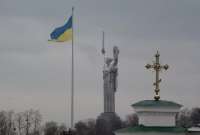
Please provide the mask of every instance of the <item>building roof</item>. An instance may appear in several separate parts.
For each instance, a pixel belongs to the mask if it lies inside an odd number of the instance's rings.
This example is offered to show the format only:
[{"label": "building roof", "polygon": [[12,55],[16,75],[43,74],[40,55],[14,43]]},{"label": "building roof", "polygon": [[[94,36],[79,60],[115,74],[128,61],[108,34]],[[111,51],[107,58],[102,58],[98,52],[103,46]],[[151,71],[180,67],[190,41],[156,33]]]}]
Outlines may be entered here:
[{"label": "building roof", "polygon": [[183,106],[179,104],[171,101],[161,100],[156,101],[154,100],[144,100],[137,102],[131,105],[134,107],[181,107]]},{"label": "building roof", "polygon": [[126,133],[141,132],[161,132],[176,133],[183,133],[187,131],[185,128],[177,127],[151,127],[141,126],[137,126],[135,127],[130,127],[122,129],[115,131],[118,133]]}]

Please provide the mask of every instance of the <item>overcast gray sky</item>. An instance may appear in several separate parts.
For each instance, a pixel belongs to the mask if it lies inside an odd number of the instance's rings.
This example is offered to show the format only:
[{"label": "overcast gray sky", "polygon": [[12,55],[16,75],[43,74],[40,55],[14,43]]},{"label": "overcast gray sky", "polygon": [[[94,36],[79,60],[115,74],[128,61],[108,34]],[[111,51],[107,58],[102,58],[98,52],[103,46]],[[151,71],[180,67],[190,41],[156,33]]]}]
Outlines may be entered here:
[{"label": "overcast gray sky", "polygon": [[162,81],[161,86],[161,99],[172,100],[190,108],[200,106],[200,101],[199,97],[200,93],[200,59],[200,37],[200,1],[196,0],[90,0],[5,0],[0,0],[0,110],[8,110],[12,109],[17,112],[32,108],[39,109],[43,116],[43,120],[52,120],[60,122],[69,122],[70,110],[70,105],[71,49],[70,42],[59,44],[48,43],[49,35],[55,27],[62,25],[70,15],[72,6],[75,6],[75,19],[74,17],[75,36],[75,121],[90,118],[96,118],[103,110],[102,68],[103,62],[103,58],[101,54],[101,32],[103,29],[106,33],[106,49],[108,57],[112,55],[112,47],[116,45],[120,48],[119,63],[119,75],[118,77],[119,85],[116,95],[116,112],[123,118],[128,114],[132,113],[133,109],[129,106],[134,102],[145,99],[153,99],[153,85],[154,73],[145,69],[144,66],[148,63],[152,63],[157,49],[161,52],[161,64],[169,64],[169,70],[161,74]]}]

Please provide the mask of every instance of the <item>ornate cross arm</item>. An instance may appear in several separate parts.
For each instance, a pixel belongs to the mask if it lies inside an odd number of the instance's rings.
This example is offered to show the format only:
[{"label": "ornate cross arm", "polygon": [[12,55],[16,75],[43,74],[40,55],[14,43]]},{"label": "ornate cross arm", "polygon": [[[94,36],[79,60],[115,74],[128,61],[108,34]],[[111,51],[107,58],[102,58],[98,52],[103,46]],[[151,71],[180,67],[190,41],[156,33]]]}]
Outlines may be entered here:
[{"label": "ornate cross arm", "polygon": [[159,73],[162,69],[166,70],[170,67],[166,64],[164,65],[160,65],[159,61],[159,57],[160,55],[158,51],[157,51],[156,55],[155,53],[156,62],[155,62],[151,65],[152,64],[147,64],[145,67],[148,69],[154,69],[152,70],[156,71],[156,78],[155,83],[152,84],[155,86],[155,94],[154,98],[157,102],[160,98],[159,93],[160,89],[159,88],[159,84],[161,81],[161,79],[159,77]]}]

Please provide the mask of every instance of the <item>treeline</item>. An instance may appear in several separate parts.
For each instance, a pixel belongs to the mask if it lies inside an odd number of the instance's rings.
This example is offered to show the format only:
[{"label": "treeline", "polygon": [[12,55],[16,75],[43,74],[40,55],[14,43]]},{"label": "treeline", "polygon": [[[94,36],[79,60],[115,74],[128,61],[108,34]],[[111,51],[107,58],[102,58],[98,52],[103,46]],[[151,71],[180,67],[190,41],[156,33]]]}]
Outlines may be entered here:
[{"label": "treeline", "polygon": [[47,122],[44,124],[42,124],[42,116],[38,110],[35,110],[31,109],[23,112],[16,113],[13,111],[0,111],[0,135],[59,135],[63,132],[61,131],[66,131],[67,128],[66,127],[64,124],[60,124],[60,125],[53,121]]},{"label": "treeline", "polygon": [[42,117],[39,111],[37,110],[29,109],[31,110],[23,111],[25,112],[16,113],[13,111],[1,111],[0,114],[0,135],[40,135],[41,127],[41,123]]},{"label": "treeline", "polygon": [[[67,129],[65,125],[66,124],[58,124],[57,122],[51,121],[42,124],[42,116],[38,110],[35,110],[31,109],[23,112],[17,113],[13,111],[1,111],[0,114],[0,135],[61,135],[62,131],[66,131]],[[176,124],[181,127],[188,128],[194,126],[199,126],[200,122],[200,108],[196,108],[190,109],[184,108],[186,109],[183,109],[177,114],[176,119]],[[76,123],[75,122],[76,135],[98,135],[99,130],[104,130],[104,128],[100,128],[105,126],[100,124],[102,123],[96,123],[96,119],[88,119],[86,120],[80,121]],[[118,128],[123,128],[132,126],[137,126],[138,124],[138,116],[135,114],[129,114],[131,115],[127,115],[125,120],[123,121],[119,121],[121,126],[116,127]],[[119,123],[116,123],[116,125],[119,125]]]},{"label": "treeline", "polygon": [[182,109],[179,113],[176,118],[176,122],[177,126],[178,126],[186,128],[198,126],[200,126],[200,108],[191,108],[193,109],[184,108],[186,109]]}]

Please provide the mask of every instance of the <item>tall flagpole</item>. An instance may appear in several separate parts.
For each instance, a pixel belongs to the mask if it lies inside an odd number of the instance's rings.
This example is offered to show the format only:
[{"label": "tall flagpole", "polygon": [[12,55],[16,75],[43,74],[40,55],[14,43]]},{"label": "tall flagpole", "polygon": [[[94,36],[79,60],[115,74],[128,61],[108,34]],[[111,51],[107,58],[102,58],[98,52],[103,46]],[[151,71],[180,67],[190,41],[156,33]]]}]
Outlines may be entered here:
[{"label": "tall flagpole", "polygon": [[74,17],[74,12],[73,14],[74,10],[74,7],[72,7],[72,59],[71,63],[72,61],[71,65],[72,63],[71,67],[72,65],[71,69],[72,67],[71,71],[72,69],[71,74],[71,128],[73,128],[74,120],[74,26],[73,25],[74,21],[73,23]]}]

